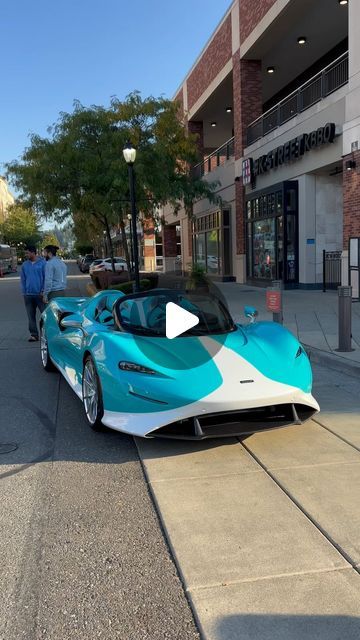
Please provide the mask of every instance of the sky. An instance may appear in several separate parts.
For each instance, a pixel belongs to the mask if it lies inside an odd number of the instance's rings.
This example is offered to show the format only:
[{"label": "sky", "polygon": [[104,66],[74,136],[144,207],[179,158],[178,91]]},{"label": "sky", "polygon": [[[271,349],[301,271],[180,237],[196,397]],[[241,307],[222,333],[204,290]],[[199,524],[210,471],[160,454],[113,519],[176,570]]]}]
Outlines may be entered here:
[{"label": "sky", "polygon": [[61,111],[71,112],[75,98],[85,105],[98,104],[107,105],[114,94],[121,99],[133,90],[139,90],[144,98],[150,95],[172,97],[208,39],[230,5],[230,0],[0,0],[1,32],[0,42],[1,76],[0,115],[0,174],[4,171],[4,163],[18,158],[29,143],[29,133],[45,135],[48,127],[56,121]]}]

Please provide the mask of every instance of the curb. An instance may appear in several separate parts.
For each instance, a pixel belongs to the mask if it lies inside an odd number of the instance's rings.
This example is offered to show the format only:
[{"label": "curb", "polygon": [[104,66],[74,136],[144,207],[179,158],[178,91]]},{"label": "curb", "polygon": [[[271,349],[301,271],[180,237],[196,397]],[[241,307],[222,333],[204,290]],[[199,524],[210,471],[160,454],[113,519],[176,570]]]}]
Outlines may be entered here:
[{"label": "curb", "polygon": [[304,344],[305,349],[308,354],[312,364],[318,364],[327,366],[329,368],[351,376],[360,377],[360,363],[352,362],[344,358],[343,356],[325,352],[308,345]]}]

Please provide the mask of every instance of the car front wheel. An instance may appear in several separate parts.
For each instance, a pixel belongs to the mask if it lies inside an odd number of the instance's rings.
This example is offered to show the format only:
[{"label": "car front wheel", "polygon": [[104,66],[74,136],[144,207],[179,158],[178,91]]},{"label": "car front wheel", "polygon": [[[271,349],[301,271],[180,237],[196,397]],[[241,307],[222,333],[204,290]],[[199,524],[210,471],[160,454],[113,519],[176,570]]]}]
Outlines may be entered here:
[{"label": "car front wheel", "polygon": [[40,347],[41,359],[43,367],[47,372],[53,372],[57,370],[51,359],[49,354],[48,343],[46,334],[45,329],[43,325],[41,325],[40,330]]},{"label": "car front wheel", "polygon": [[82,388],[83,403],[87,420],[89,425],[93,430],[98,431],[102,430],[104,428],[101,422],[104,414],[101,386],[94,362],[91,356],[89,354],[85,360],[83,369]]}]

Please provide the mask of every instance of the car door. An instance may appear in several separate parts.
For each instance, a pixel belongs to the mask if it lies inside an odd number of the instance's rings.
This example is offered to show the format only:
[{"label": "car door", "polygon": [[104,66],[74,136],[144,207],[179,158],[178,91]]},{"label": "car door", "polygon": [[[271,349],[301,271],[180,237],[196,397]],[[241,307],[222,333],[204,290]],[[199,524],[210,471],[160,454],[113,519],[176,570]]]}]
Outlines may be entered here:
[{"label": "car door", "polygon": [[[56,360],[57,364],[62,370],[64,376],[78,394],[80,395],[81,391],[83,360],[83,356],[87,334],[86,329],[82,327],[66,327],[62,326],[60,321],[60,330],[54,341],[54,347],[56,351]],[[67,319],[72,319],[70,314]]]}]

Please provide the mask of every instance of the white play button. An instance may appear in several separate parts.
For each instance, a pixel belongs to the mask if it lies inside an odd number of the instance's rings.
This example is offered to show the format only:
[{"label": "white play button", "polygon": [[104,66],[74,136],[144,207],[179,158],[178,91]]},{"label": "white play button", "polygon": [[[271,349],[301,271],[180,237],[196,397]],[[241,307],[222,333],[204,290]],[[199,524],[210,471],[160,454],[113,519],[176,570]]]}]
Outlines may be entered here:
[{"label": "white play button", "polygon": [[166,336],[169,340],[175,338],[184,333],[199,323],[199,318],[193,314],[187,311],[175,303],[170,302],[166,304]]}]

